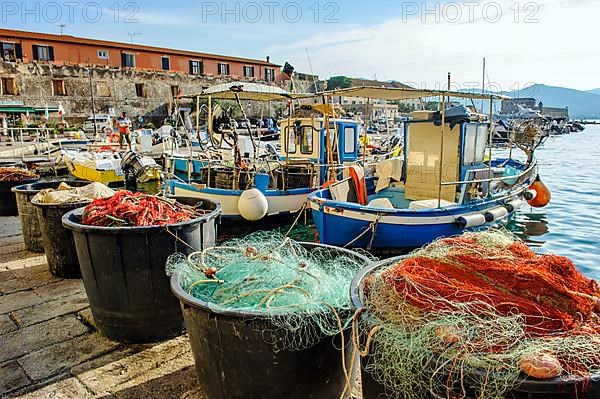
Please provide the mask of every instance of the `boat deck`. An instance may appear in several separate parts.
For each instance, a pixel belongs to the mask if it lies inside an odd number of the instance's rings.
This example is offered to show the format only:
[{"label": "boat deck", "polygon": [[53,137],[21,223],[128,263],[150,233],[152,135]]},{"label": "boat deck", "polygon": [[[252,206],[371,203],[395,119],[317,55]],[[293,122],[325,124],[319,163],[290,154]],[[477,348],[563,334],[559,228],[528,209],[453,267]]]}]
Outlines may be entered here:
[{"label": "boat deck", "polygon": [[[96,329],[88,304],[82,281],[56,278],[49,273],[45,255],[25,251],[19,217],[0,217],[0,348],[0,398],[91,398],[114,399],[152,398],[206,399],[199,387],[192,354],[186,335],[156,344],[136,345],[124,345],[103,337]],[[352,399],[361,399],[358,387]]]}]

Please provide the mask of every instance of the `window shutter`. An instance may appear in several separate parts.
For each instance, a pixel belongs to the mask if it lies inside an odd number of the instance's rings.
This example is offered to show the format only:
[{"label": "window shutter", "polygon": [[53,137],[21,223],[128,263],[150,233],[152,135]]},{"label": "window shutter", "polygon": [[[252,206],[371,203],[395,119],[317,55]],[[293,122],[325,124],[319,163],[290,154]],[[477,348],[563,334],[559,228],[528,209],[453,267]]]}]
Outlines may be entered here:
[{"label": "window shutter", "polygon": [[125,53],[121,53],[121,59],[122,67],[126,67],[127,66],[126,63],[127,62],[126,59],[126,55]]},{"label": "window shutter", "polygon": [[48,53],[49,61],[54,61],[54,51],[53,46],[48,46]]},{"label": "window shutter", "polygon": [[20,43],[15,43],[15,51],[16,59],[21,60],[22,60],[23,56],[22,51],[22,47]]},{"label": "window shutter", "polygon": [[37,45],[33,45],[32,47],[33,55],[33,60],[38,60],[38,47]]},{"label": "window shutter", "polygon": [[198,72],[199,75],[204,75],[203,62],[204,61],[199,61],[199,65]]},{"label": "window shutter", "polygon": [[190,60],[189,63],[189,74],[192,75],[193,73],[193,61]]}]

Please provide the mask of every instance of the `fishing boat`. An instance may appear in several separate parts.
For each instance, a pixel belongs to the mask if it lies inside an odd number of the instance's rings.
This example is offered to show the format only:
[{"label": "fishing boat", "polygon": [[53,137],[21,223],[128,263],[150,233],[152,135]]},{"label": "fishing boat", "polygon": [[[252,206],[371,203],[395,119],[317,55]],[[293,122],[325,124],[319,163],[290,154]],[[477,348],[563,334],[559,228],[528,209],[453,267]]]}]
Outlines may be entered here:
[{"label": "fishing boat", "polygon": [[358,123],[352,120],[342,119],[334,115],[332,106],[326,105],[306,106],[294,114],[291,100],[305,95],[291,94],[279,88],[253,83],[237,82],[209,88],[195,97],[207,99],[211,111],[213,99],[236,100],[243,111],[241,100],[260,101],[284,101],[288,103],[288,117],[281,121],[280,154],[273,145],[262,151],[255,133],[250,130],[250,123],[246,124],[248,135],[240,137],[235,129],[228,131],[216,128],[211,114],[207,117],[211,148],[197,158],[169,157],[169,170],[186,169],[187,176],[175,176],[165,182],[172,195],[208,199],[222,204],[222,218],[257,221],[269,216],[289,215],[300,211],[305,205],[308,194],[329,180],[332,174],[342,176],[344,168],[359,161]]},{"label": "fishing boat", "polygon": [[358,247],[387,250],[419,247],[441,237],[455,236],[467,230],[482,230],[507,223],[521,206],[537,194],[530,188],[537,174],[537,165],[532,153],[525,163],[512,158],[492,159],[491,143],[493,135],[493,119],[472,121],[466,107],[445,108],[447,97],[490,100],[490,115],[492,102],[505,97],[454,92],[408,89],[391,89],[372,87],[359,87],[327,92],[327,96],[374,98],[392,100],[437,97],[442,104],[441,111],[414,111],[411,120],[404,123],[404,136],[405,150],[403,155],[378,164],[375,177],[364,179],[348,178],[312,193],[308,198],[321,243],[346,247]]},{"label": "fishing boat", "polygon": [[140,156],[133,152],[128,152],[123,154],[111,148],[101,148],[97,151],[81,151],[65,149],[61,149],[61,157],[67,166],[70,173],[77,178],[94,182],[99,182],[108,185],[119,185],[125,183],[125,170],[131,168],[135,174],[138,181],[141,182],[160,180],[162,169],[152,158]]}]

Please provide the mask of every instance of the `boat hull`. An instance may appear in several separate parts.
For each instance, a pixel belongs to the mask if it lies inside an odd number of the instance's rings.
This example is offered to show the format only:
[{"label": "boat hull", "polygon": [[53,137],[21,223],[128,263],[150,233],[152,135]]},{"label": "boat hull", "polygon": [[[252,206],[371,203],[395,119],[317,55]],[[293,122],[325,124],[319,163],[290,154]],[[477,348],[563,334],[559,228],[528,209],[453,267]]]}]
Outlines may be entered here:
[{"label": "boat hull", "polygon": [[[231,190],[208,188],[204,188],[194,185],[171,180],[167,182],[171,195],[202,199],[207,199],[221,204],[222,208],[222,218],[243,219],[238,209],[238,202],[243,190]],[[268,207],[267,216],[283,215],[297,212],[301,210],[311,190],[306,188],[283,191],[281,190],[267,190],[263,193],[268,201]]]},{"label": "boat hull", "polygon": [[319,233],[320,242],[329,245],[381,249],[405,249],[418,248],[439,238],[459,235],[467,231],[477,231],[499,226],[508,223],[515,214],[516,208],[501,217],[477,226],[463,228],[456,222],[462,217],[479,214],[484,214],[489,211],[521,198],[523,189],[508,196],[489,201],[475,206],[462,207],[452,210],[445,209],[413,210],[398,210],[374,209],[368,210],[355,204],[340,203],[333,201],[325,201],[311,196],[309,200],[315,225]]}]

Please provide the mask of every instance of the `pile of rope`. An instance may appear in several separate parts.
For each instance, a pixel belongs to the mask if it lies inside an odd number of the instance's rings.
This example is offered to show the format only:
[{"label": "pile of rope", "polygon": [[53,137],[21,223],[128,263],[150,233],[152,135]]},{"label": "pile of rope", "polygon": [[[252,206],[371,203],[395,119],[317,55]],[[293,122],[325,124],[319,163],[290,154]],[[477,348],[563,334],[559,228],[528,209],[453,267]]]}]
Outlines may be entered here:
[{"label": "pile of rope", "polygon": [[82,223],[86,225],[110,227],[156,226],[170,225],[194,219],[204,215],[206,211],[198,208],[184,205],[172,199],[123,190],[107,198],[97,198],[87,205],[82,215]]},{"label": "pile of rope", "polygon": [[361,329],[367,333],[369,344],[362,352],[363,356],[369,355],[367,370],[391,392],[399,392],[405,398],[433,397],[438,398],[457,397],[502,398],[527,378],[542,379],[560,378],[565,381],[582,381],[582,389],[591,375],[600,372],[600,288],[596,282],[583,276],[567,258],[553,255],[537,255],[521,242],[504,232],[467,233],[461,237],[442,239],[367,277],[364,282],[364,302],[371,317],[362,319]]},{"label": "pile of rope", "polygon": [[23,181],[28,180],[38,179],[40,176],[34,173],[22,168],[14,167],[2,167],[0,170],[0,181],[15,182]]}]

